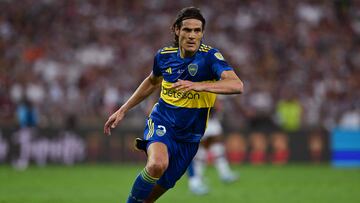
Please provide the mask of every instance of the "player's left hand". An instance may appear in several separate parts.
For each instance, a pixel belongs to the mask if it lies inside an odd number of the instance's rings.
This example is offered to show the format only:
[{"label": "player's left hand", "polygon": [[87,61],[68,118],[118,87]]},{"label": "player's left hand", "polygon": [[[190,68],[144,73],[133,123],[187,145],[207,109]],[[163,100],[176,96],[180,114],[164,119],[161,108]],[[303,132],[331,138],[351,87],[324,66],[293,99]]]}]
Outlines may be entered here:
[{"label": "player's left hand", "polygon": [[187,80],[183,80],[179,79],[178,81],[174,83],[172,87],[176,89],[177,91],[186,92],[193,90],[196,91],[203,91],[202,85],[201,84],[203,83],[189,81]]}]

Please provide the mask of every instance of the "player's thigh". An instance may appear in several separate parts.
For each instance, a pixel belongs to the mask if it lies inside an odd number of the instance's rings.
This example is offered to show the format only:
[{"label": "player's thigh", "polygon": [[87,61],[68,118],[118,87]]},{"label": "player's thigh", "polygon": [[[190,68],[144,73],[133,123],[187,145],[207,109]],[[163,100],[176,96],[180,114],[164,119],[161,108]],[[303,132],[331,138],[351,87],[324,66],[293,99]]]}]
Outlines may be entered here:
[{"label": "player's thigh", "polygon": [[158,182],[159,185],[166,189],[172,188],[175,184],[185,172],[191,162],[197,151],[199,143],[178,143],[176,153],[171,155],[169,165],[167,169],[163,175]]},{"label": "player's thigh", "polygon": [[164,143],[160,142],[152,142],[149,146],[147,150],[148,156],[148,165],[160,165],[165,166],[167,167],[169,162],[168,149],[166,145]]}]

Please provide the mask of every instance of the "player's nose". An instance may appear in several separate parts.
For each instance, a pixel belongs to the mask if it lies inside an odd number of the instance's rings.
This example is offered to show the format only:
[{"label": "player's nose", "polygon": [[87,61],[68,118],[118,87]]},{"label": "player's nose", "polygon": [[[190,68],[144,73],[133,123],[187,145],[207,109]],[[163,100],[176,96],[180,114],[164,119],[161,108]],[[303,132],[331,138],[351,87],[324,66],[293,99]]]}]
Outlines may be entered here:
[{"label": "player's nose", "polygon": [[192,39],[196,38],[195,37],[195,33],[194,32],[190,32],[189,34],[189,38]]}]

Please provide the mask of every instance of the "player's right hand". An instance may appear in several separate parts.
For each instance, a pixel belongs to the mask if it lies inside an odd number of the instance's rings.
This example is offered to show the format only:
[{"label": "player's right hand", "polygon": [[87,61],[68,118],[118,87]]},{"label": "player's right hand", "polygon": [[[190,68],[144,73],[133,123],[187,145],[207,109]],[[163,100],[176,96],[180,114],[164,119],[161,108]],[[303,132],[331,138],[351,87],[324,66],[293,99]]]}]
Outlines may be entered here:
[{"label": "player's right hand", "polygon": [[111,135],[111,128],[115,128],[120,121],[124,118],[124,113],[119,110],[117,111],[110,116],[104,126],[104,134],[107,135]]}]

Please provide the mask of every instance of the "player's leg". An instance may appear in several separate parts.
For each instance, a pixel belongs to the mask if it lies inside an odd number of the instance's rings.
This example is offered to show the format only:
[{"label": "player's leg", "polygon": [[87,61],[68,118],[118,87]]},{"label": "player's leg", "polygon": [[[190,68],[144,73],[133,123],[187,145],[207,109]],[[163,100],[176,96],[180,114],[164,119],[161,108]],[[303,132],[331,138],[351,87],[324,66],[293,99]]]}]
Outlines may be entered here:
[{"label": "player's leg", "polygon": [[172,151],[170,158],[168,167],[153,189],[150,195],[145,202],[148,203],[154,202],[156,200],[169,189],[174,187],[176,183],[186,171],[192,160],[195,155],[198,148],[198,143],[177,143],[176,141],[172,141],[171,146],[172,147],[170,151]]},{"label": "player's leg", "polygon": [[230,168],[229,163],[226,157],[225,152],[225,148],[220,136],[214,136],[209,139],[211,139],[211,143],[209,147],[210,154],[211,153],[214,157],[214,162],[215,168],[216,168],[221,179],[225,182],[232,182],[238,179],[238,177]]},{"label": "player's leg", "polygon": [[194,175],[198,176],[202,178],[203,178],[205,169],[206,169],[207,161],[207,150],[206,145],[205,145],[201,143],[199,146],[199,148],[196,155],[195,156],[193,160],[193,163]]},{"label": "player's leg", "polygon": [[191,192],[197,195],[203,195],[208,193],[208,188],[206,184],[204,182],[203,176],[206,163],[206,152],[205,148],[201,145],[200,144],[198,151],[193,160],[188,168],[188,180],[189,188]]},{"label": "player's leg", "polygon": [[152,190],[150,194],[146,200],[145,199],[144,203],[152,203],[154,202],[168,190],[166,189],[161,186],[157,184],[156,183]]},{"label": "player's leg", "polygon": [[146,166],[140,173],[137,177],[133,185],[131,192],[127,201],[129,203],[144,202],[146,198],[148,198],[154,187],[156,182],[160,178],[167,168],[169,163],[169,159],[167,146],[163,143],[159,142],[154,142],[149,145],[147,152],[148,158]]}]

